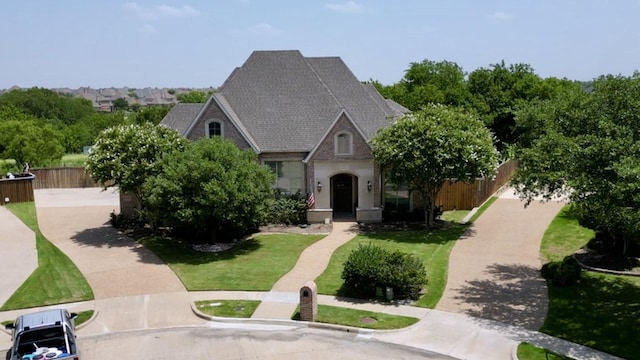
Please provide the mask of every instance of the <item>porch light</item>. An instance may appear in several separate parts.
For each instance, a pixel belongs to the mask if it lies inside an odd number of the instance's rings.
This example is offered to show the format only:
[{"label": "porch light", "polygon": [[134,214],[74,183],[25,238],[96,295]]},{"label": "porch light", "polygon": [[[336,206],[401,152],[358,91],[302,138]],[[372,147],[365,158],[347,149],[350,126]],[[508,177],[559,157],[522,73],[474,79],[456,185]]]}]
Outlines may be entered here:
[{"label": "porch light", "polygon": [[372,184],[370,180],[368,180],[367,183],[367,189],[370,193],[372,189]]},{"label": "porch light", "polygon": [[321,192],[322,188],[322,184],[319,180],[317,183],[317,191],[320,192]]}]

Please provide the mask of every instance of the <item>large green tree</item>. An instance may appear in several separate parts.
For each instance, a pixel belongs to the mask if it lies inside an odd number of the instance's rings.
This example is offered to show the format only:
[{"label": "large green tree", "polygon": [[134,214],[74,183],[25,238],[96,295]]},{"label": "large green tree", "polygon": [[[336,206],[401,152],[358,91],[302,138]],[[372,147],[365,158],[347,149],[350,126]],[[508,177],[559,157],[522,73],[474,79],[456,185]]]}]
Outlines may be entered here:
[{"label": "large green tree", "polygon": [[522,196],[529,202],[539,195],[547,199],[559,196],[568,196],[577,215],[583,225],[596,231],[599,237],[620,248],[624,253],[629,243],[640,241],[640,72],[630,77],[616,76],[603,76],[594,81],[592,92],[565,98],[561,98],[533,104],[521,114],[529,123],[533,121],[544,125],[530,147],[523,150],[519,156],[521,164],[513,180]]},{"label": "large green tree", "polygon": [[176,96],[177,100],[181,103],[205,103],[213,92],[212,91],[208,92],[201,91],[197,90],[193,90],[185,93],[181,93]]},{"label": "large green tree", "polygon": [[437,105],[430,105],[417,112],[402,117],[389,127],[381,130],[372,141],[374,156],[376,161],[386,175],[386,179],[395,184],[408,184],[410,191],[420,192],[425,214],[425,224],[429,227],[433,227],[435,203],[435,199],[444,182],[451,179],[462,181],[468,181],[492,175],[498,165],[498,154],[493,145],[492,135],[482,122],[473,115],[460,109]]},{"label": "large green tree", "polygon": [[210,242],[228,241],[255,228],[263,222],[273,201],[273,189],[274,175],[268,168],[259,164],[254,153],[248,150],[240,150],[230,141],[218,137],[201,139],[188,145],[184,151],[171,153],[161,161],[161,169],[157,176],[149,177],[142,190],[152,212],[160,222],[183,231],[195,239]]},{"label": "large green tree", "polygon": [[53,161],[59,160],[64,153],[64,149],[62,145],[62,134],[49,123],[45,121],[24,113],[14,106],[6,106],[0,106],[0,158],[14,159],[20,168],[26,161],[32,166],[44,166],[48,165]]},{"label": "large green tree", "polygon": [[376,82],[372,82],[383,96],[393,100],[413,111],[416,111],[429,104],[441,104],[459,106],[466,104],[471,98],[465,80],[465,72],[458,64],[448,61],[442,61],[422,60],[424,61],[411,63],[404,76],[398,83],[390,86],[383,86]]},{"label": "large green tree", "polygon": [[42,88],[31,88],[29,89],[17,89],[3,93],[0,97],[0,106],[7,105],[12,105],[26,114],[55,123],[60,123],[66,125],[73,124],[81,119],[94,113],[95,111],[90,101],[86,99],[64,94],[59,94],[51,90]]},{"label": "large green tree", "polygon": [[86,169],[89,175],[105,189],[112,186],[117,186],[121,192],[131,192],[139,198],[143,208],[147,205],[141,190],[143,184],[147,178],[158,174],[161,168],[160,161],[167,154],[182,150],[189,141],[173,130],[165,127],[148,123],[139,125],[134,124],[120,125],[106,129],[100,133],[88,157]]}]

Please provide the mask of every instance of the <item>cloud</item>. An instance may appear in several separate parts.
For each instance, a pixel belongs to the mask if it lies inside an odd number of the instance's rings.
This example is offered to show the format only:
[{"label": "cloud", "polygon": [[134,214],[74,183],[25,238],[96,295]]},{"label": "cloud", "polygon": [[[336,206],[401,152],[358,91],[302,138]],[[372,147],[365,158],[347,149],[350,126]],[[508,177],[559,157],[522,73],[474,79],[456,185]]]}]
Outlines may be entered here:
[{"label": "cloud", "polygon": [[353,1],[350,1],[343,4],[335,4],[331,3],[329,4],[325,4],[325,8],[326,8],[333,11],[344,13],[359,13],[363,12],[365,8],[364,6]]},{"label": "cloud", "polygon": [[493,18],[499,20],[510,20],[514,18],[514,15],[509,13],[503,12],[496,12],[490,16]]},{"label": "cloud", "polygon": [[123,8],[130,12],[143,21],[152,21],[164,18],[181,18],[196,17],[201,15],[201,12],[190,6],[186,5],[179,7],[175,7],[167,5],[160,5],[153,7],[145,7],[141,6],[136,2],[128,2],[123,5]]}]

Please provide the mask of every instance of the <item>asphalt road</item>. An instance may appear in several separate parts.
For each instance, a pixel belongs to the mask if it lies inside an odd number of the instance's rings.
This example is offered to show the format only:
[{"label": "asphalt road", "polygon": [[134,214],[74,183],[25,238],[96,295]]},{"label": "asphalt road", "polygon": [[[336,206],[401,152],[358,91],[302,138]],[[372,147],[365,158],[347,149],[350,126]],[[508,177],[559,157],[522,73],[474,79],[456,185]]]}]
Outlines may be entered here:
[{"label": "asphalt road", "polygon": [[380,342],[351,333],[304,328],[264,327],[251,329],[191,327],[111,333],[103,335],[79,338],[80,356],[81,360],[144,359],[190,359],[261,360],[284,359],[292,360],[301,359],[309,360],[348,359],[352,360],[365,359],[369,360],[384,359],[454,359],[444,355],[436,354],[422,350]]}]

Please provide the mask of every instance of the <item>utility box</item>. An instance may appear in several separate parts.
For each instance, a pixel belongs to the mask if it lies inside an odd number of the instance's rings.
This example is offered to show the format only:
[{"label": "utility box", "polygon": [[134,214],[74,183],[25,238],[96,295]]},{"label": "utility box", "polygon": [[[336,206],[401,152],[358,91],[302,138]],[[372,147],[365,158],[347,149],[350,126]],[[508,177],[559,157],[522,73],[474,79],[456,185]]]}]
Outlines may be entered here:
[{"label": "utility box", "polygon": [[314,281],[307,281],[304,286],[300,290],[300,320],[305,321],[314,322],[317,317],[317,287]]}]

